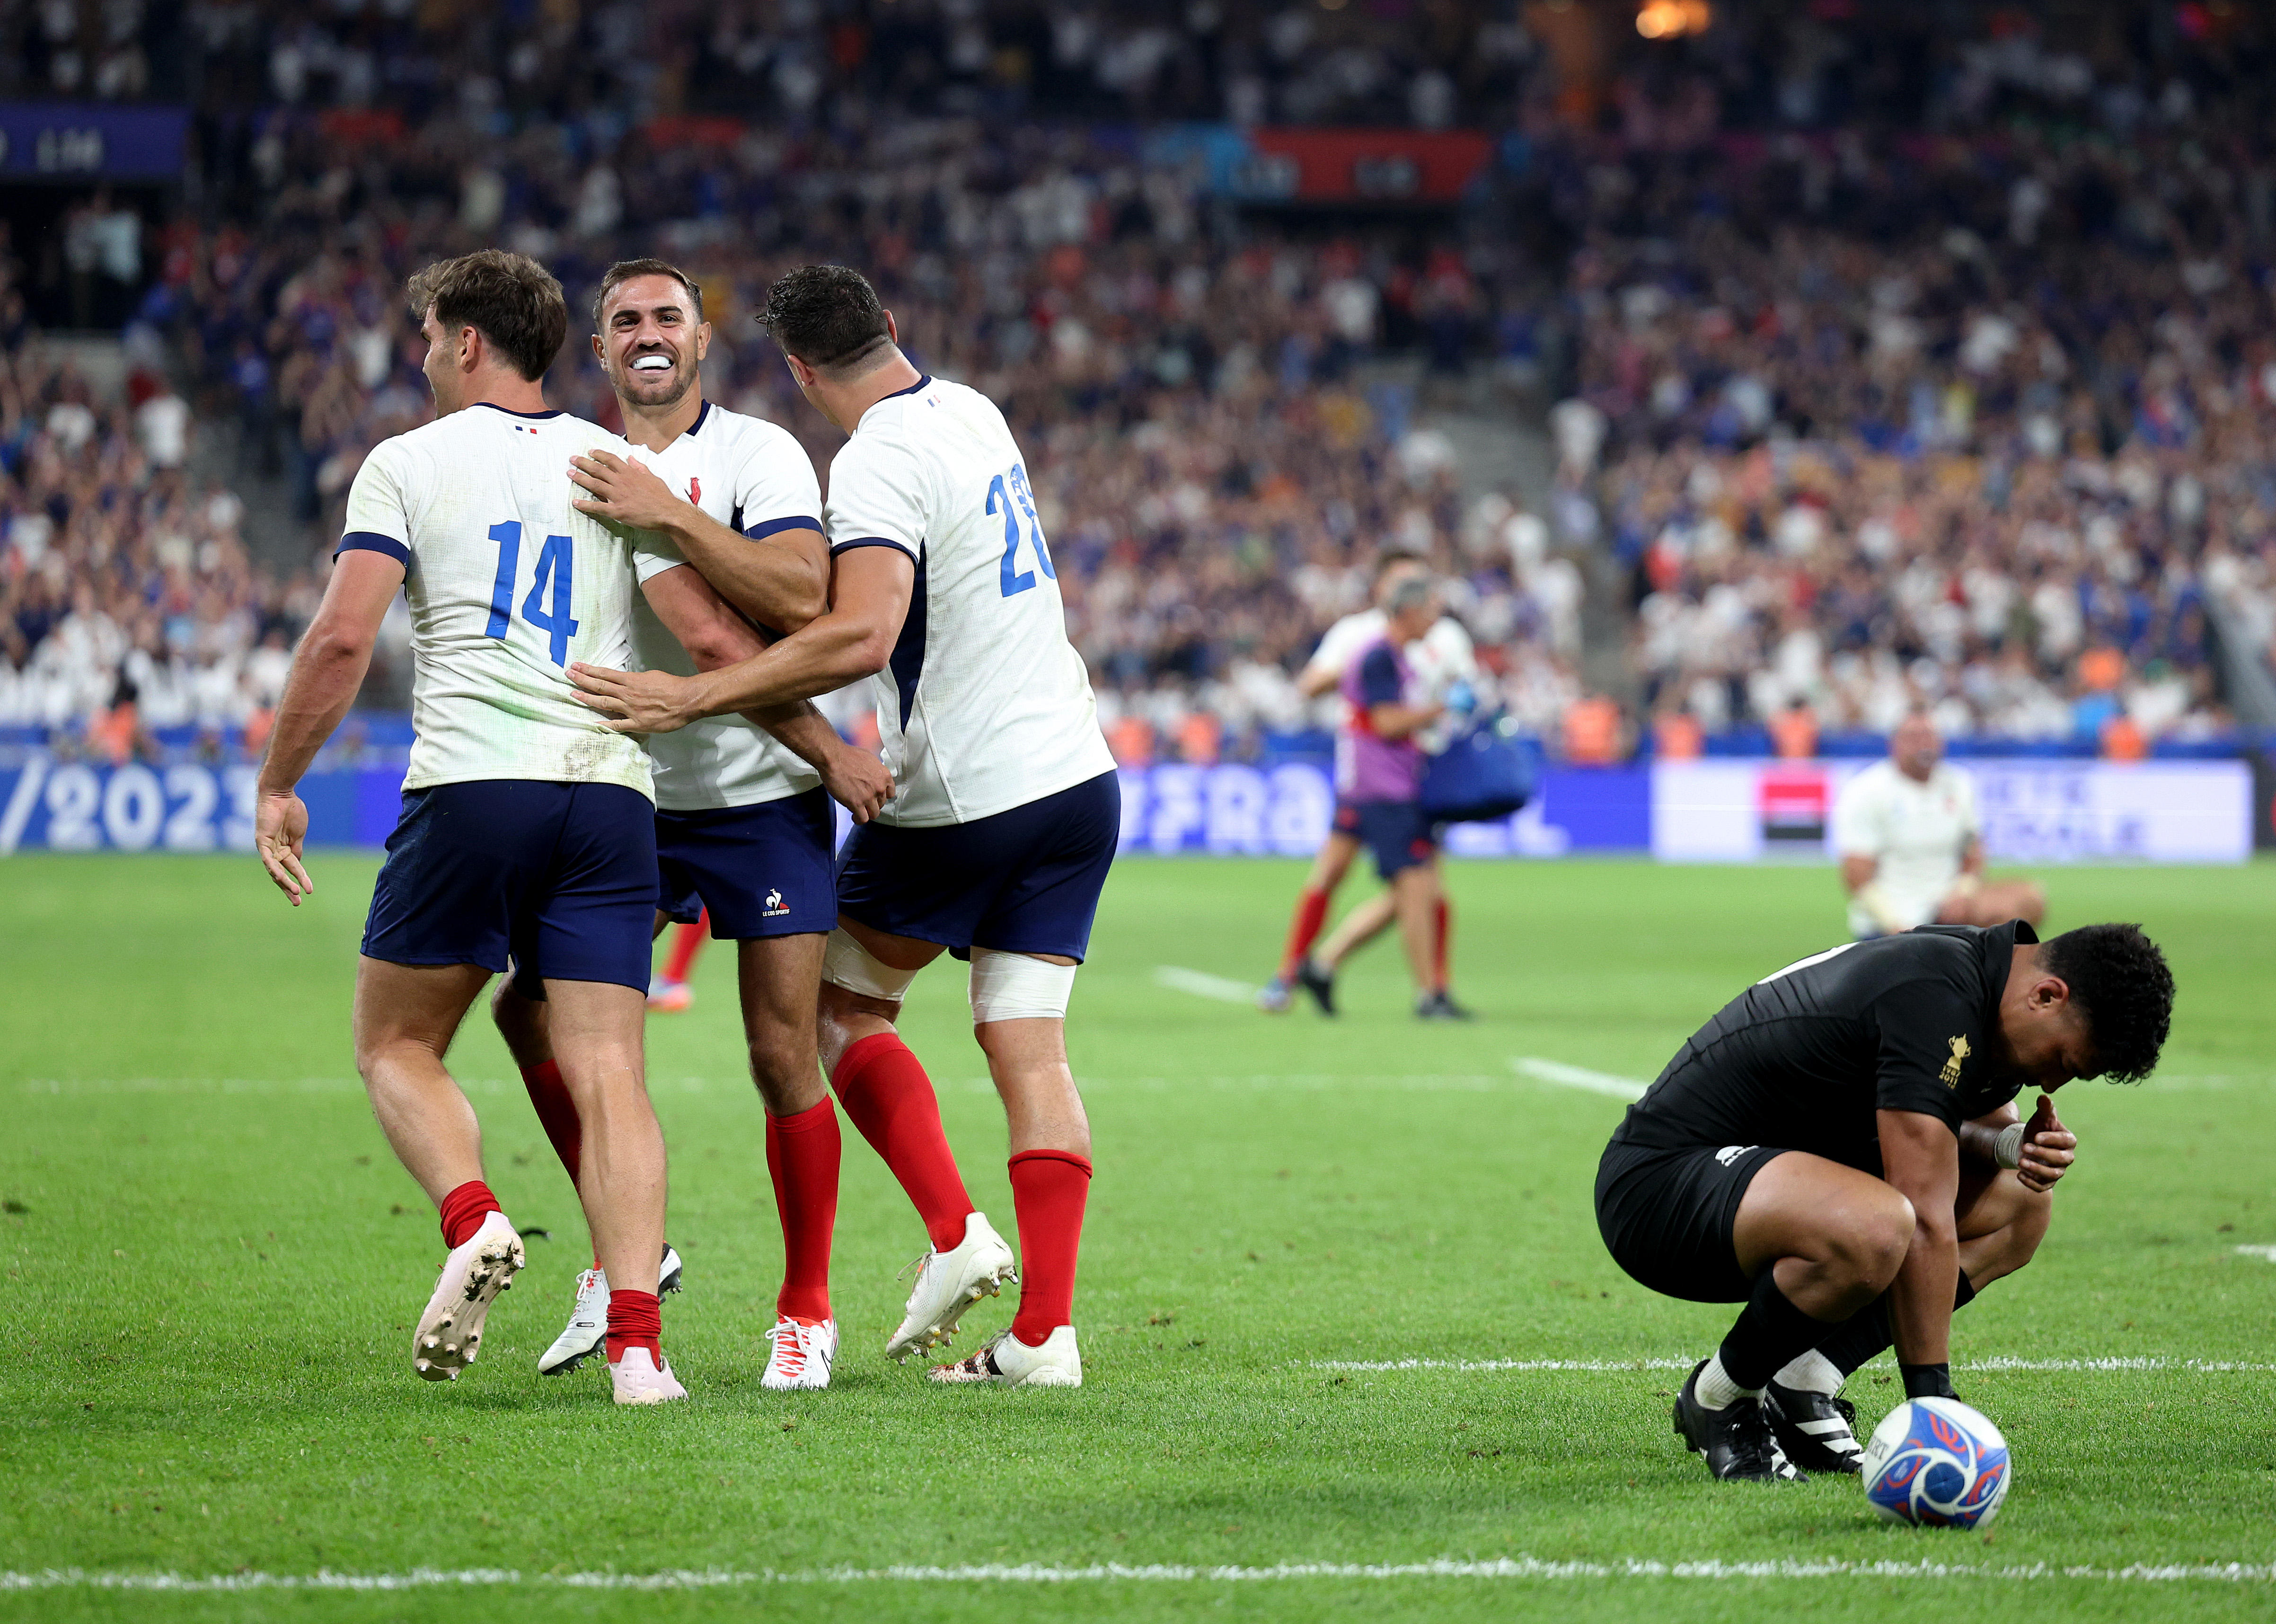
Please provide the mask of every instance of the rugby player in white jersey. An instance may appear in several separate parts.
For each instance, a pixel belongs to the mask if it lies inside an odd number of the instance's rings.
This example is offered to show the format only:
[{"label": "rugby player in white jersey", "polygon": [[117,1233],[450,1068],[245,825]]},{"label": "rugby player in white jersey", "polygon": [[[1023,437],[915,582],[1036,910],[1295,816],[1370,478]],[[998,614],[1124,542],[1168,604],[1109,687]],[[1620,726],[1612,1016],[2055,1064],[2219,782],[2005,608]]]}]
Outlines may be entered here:
[{"label": "rugby player in white jersey", "polygon": [[[566,461],[616,437],[544,405],[540,381],[567,332],[560,285],[526,256],[490,249],[429,267],[410,282],[411,307],[421,316],[437,420],[375,447],[357,474],[327,595],[296,653],[256,790],[256,851],[295,907],[314,888],[301,860],[307,814],[293,788],[353,702],[394,593],[406,592],[413,626],[414,738],[400,819],[376,882],[359,964],[353,1028],[358,1066],[390,1144],[440,1210],[448,1256],[412,1339],[413,1370],[427,1380],[453,1379],[477,1355],[489,1308],[525,1262],[522,1245],[484,1179],[478,1120],[443,1063],[452,1035],[491,975],[512,967],[527,989],[542,988],[561,1078],[585,1131],[578,1188],[600,1262],[616,1283],[604,1338],[615,1400],[650,1404],[687,1396],[660,1353],[659,1275],[665,1205],[665,1150],[644,1085],[641,1034],[656,876],[650,764],[632,741],[593,725],[565,676],[576,658],[629,659],[638,543],[573,507]],[[709,590],[650,594],[674,632],[713,661],[732,654],[735,615]]]},{"label": "rugby player in white jersey", "polygon": [[835,573],[831,611],[749,661],[692,679],[580,665],[573,674],[594,707],[629,732],[666,732],[703,716],[816,694],[871,674],[896,799],[851,838],[838,877],[839,922],[825,952],[819,1036],[836,1089],[890,1090],[924,1152],[893,1165],[924,1215],[932,1243],[888,1355],[899,1358],[952,1336],[966,1306],[1012,1277],[1012,1253],[968,1200],[940,1133],[931,1086],[893,1029],[907,985],[944,948],[969,961],[974,1029],[1007,1112],[1022,1291],[1016,1318],[973,1355],[930,1372],[940,1381],[1074,1386],[1082,1376],[1071,1305],[1090,1165],[1089,1126],[1066,1056],[1065,1013],[1119,831],[1119,790],[1083,664],[1066,636],[1062,602],[1020,452],[998,409],[974,390],[921,375],[898,348],[896,326],[865,279],[843,266],[803,266],[774,284],[763,315],[807,399],[853,437],[834,460],[826,512]]},{"label": "rugby player in white jersey", "polygon": [[[1352,910],[1315,952],[1333,899],[1364,845],[1359,833],[1357,813],[1339,801],[1333,823],[1296,901],[1279,968],[1257,994],[1258,1006],[1269,1013],[1285,1013],[1301,984],[1325,1013],[1333,1013],[1333,972],[1343,958],[1390,928],[1397,914],[1389,888]],[[1429,565],[1415,556],[1393,552],[1380,556],[1376,569],[1372,606],[1339,618],[1329,627],[1295,682],[1300,694],[1309,701],[1337,689],[1354,658],[1384,640],[1388,622],[1385,604],[1404,579],[1429,576]],[[1475,695],[1480,675],[1471,638],[1459,621],[1443,613],[1424,638],[1408,646],[1403,656],[1429,697],[1441,702]],[[1430,1019],[1468,1020],[1468,1013],[1451,997],[1450,987],[1451,906],[1441,886],[1433,915],[1432,990],[1418,1003],[1417,1013]],[[1450,717],[1424,731],[1418,740],[1430,755],[1444,750],[1466,709],[1450,705]]]},{"label": "rugby player in white jersey", "polygon": [[1988,880],[1974,787],[1969,776],[1943,761],[1941,739],[1926,714],[1914,711],[1891,732],[1889,757],[1850,778],[1836,801],[1832,835],[1849,900],[1849,929],[1858,939],[1898,933],[1928,923],[1990,927],[2019,917],[2037,927],[2045,915],[2043,889],[2029,880]]},{"label": "rugby player in white jersey", "polygon": [[[785,1268],[762,1385],[776,1390],[826,1387],[838,1339],[827,1286],[840,1160],[838,1123],[816,1067],[816,1009],[824,940],[836,922],[832,793],[864,822],[891,793],[891,779],[877,757],[852,747],[806,706],[779,740],[743,716],[723,717],[649,740],[656,785],[656,930],[708,914],[715,937],[737,942],[739,986],[750,1067],[766,1111],[767,1160],[785,1237]],[[633,604],[633,655],[641,665],[693,675],[698,668],[649,600],[709,593],[694,564],[731,602],[780,634],[807,623],[824,609],[829,566],[817,480],[805,450],[780,427],[723,409],[703,397],[700,367],[711,338],[698,285],[663,260],[638,259],[611,266],[595,295],[593,346],[624,413],[630,452],[597,450],[566,465],[580,511],[654,537],[639,560],[645,594]],[[573,1183],[580,1161],[580,1123],[548,1044],[546,1005],[501,982],[492,1011]],[[598,1264],[580,1274],[569,1324],[537,1362],[542,1374],[567,1373],[601,1347],[611,1298],[607,1273]],[[757,653],[760,635],[741,627],[735,655]],[[676,1283],[679,1259],[667,1248],[663,1279]]]}]

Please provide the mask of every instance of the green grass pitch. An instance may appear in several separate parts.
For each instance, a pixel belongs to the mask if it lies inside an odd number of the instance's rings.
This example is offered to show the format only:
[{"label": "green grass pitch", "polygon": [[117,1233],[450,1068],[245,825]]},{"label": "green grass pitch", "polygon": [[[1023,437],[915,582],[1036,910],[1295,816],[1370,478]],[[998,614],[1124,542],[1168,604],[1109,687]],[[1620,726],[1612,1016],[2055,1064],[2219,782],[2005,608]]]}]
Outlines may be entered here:
[{"label": "green grass pitch", "polygon": [[[1342,1019],[1273,1018],[1160,983],[1161,966],[1254,983],[1278,955],[1295,864],[1130,860],[1117,869],[1075,1000],[1071,1044],[1099,1148],[1076,1307],[1089,1384],[1078,1393],[937,1391],[877,1356],[922,1233],[877,1161],[849,1129],[835,1275],[845,1347],[833,1391],[785,1400],[757,1385],[779,1255],[757,1104],[740,1070],[728,951],[705,958],[694,1011],[649,1025],[651,1086],[673,1150],[671,1233],[689,1266],[665,1332],[693,1403],[618,1414],[596,1369],[550,1382],[534,1373],[585,1255],[581,1219],[493,1031],[471,1020],[451,1058],[484,1119],[492,1181],[519,1224],[550,1228],[467,1377],[446,1388],[413,1379],[405,1345],[440,1252],[433,1215],[372,1124],[349,1062],[347,1002],[372,859],[322,851],[314,904],[294,914],[246,859],[19,856],[0,864],[0,1618],[546,1618],[1153,1616],[1208,1606],[1249,1616],[1756,1618],[1765,1607],[1865,1619],[1949,1606],[2013,1617],[2270,1617],[2276,1547],[2276,1262],[2237,1248],[2276,1244],[2269,1155],[2276,1127],[2276,869],[2053,872],[2054,925],[2139,918],[2168,948],[2181,998],[2162,1074],[2138,1090],[2079,1083],[2062,1100],[2083,1147],[2041,1259],[1960,1317],[1954,1357],[2041,1366],[1958,1374],[2015,1447],[2015,1487],[1990,1538],[1880,1528],[1847,1479],[1780,1489],[1714,1485],[1670,1433],[1666,1369],[1339,1370],[1333,1362],[1688,1360],[1711,1348],[1729,1313],[1657,1300],[1621,1277],[1597,1238],[1589,1184],[1619,1101],[1528,1074],[1522,1059],[1648,1079],[1698,1021],[1748,980],[1839,938],[1842,917],[1825,869],[1674,869],[1625,863],[1453,866],[1459,990],[1481,1013],[1472,1027],[1417,1026],[1390,942],[1352,968]],[[905,1031],[931,1068],[975,1197],[1011,1231],[1001,1118],[969,1036],[960,971],[946,962],[919,980]],[[1560,1576],[1010,1579],[818,1576],[898,1565],[1194,1567],[1417,1563],[1594,1563]],[[127,1592],[23,1575],[392,1575],[423,1568],[515,1573],[469,1590]],[[561,1575],[673,1570],[804,1576],[634,1593],[563,1583]],[[2131,1565],[2258,1564],[2258,1578],[2109,1578]],[[1855,1387],[1870,1423],[1893,1400],[1884,1365]],[[1755,1576],[1693,1577],[1674,1564],[1798,1564]],[[1930,1580],[1853,1567],[1926,1562],[1965,1571]],[[2110,1357],[2167,1362],[2118,1370],[2047,1367]],[[1009,1316],[983,1304],[959,1346]]]}]

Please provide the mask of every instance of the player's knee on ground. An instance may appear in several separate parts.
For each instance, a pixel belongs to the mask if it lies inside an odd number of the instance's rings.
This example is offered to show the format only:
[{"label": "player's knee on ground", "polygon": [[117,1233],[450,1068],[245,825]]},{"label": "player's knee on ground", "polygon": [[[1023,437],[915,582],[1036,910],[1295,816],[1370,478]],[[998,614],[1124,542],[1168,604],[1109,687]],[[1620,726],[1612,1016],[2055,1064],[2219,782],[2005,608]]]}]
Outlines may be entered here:
[{"label": "player's knee on ground", "polygon": [[1078,966],[1056,964],[1025,954],[976,947],[972,951],[969,996],[975,1026],[1011,1020],[1065,1019]]}]

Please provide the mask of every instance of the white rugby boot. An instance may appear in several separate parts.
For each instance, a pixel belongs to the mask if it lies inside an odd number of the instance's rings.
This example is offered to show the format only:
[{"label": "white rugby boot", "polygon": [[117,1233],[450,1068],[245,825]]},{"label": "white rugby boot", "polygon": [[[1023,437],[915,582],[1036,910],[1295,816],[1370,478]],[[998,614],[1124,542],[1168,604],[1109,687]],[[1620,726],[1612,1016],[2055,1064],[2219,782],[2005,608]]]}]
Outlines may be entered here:
[{"label": "white rugby boot", "polygon": [[953,1337],[963,1312],[982,1295],[998,1295],[1003,1285],[1017,1281],[1013,1251],[980,1211],[967,1214],[964,1239],[946,1254],[931,1248],[919,1260],[916,1280],[906,1306],[904,1321],[885,1346],[885,1356],[899,1362]]},{"label": "white rugby boot", "polygon": [[621,1360],[607,1366],[611,1381],[614,1402],[618,1405],[652,1405],[687,1400],[687,1393],[672,1374],[667,1360],[660,1368],[645,1347],[627,1347]]},{"label": "white rugby boot", "polygon": [[827,1389],[839,1338],[834,1319],[815,1324],[785,1316],[765,1333],[773,1346],[761,1381],[763,1388],[772,1391],[815,1391]]},{"label": "white rugby boot", "polygon": [[931,1380],[946,1385],[987,1383],[1007,1386],[1080,1387],[1083,1378],[1075,1329],[1069,1324],[1058,1326],[1040,1347],[1029,1348],[1007,1328],[989,1339],[979,1350],[955,1362],[934,1367],[927,1373]]},{"label": "white rugby boot", "polygon": [[[542,1375],[568,1374],[579,1368],[587,1359],[603,1351],[610,1292],[604,1271],[596,1266],[580,1272],[572,1315],[563,1332],[538,1359],[538,1370]],[[679,1291],[685,1264],[667,1241],[659,1274],[658,1295]]]},{"label": "white rugby boot", "polygon": [[412,1350],[414,1372],[429,1381],[455,1380],[461,1370],[476,1358],[487,1314],[499,1292],[509,1289],[512,1277],[526,1263],[522,1241],[503,1211],[487,1213],[474,1235],[448,1253],[433,1294],[415,1327]]}]

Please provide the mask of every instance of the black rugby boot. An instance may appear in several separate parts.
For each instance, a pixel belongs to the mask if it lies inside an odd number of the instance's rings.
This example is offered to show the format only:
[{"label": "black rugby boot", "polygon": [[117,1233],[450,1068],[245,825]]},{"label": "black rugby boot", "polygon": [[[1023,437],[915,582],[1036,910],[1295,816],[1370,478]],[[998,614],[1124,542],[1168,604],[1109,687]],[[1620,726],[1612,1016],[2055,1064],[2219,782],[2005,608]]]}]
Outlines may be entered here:
[{"label": "black rugby boot", "polygon": [[1336,1015],[1334,981],[1333,972],[1323,968],[1308,956],[1301,963],[1295,976],[1296,983],[1313,998],[1322,1014],[1331,1016]]},{"label": "black rugby boot", "polygon": [[1855,1405],[1840,1396],[1785,1386],[1773,1379],[1766,1387],[1762,1405],[1774,1434],[1788,1459],[1805,1472],[1856,1474],[1862,1472],[1863,1447],[1855,1436]]},{"label": "black rugby boot", "polygon": [[1707,1361],[1702,1360],[1687,1378],[1673,1406],[1673,1429],[1693,1452],[1705,1458],[1711,1476],[1724,1481],[1806,1482],[1804,1475],[1787,1458],[1758,1400],[1743,1394],[1721,1409],[1704,1409],[1696,1399],[1696,1383]]}]

